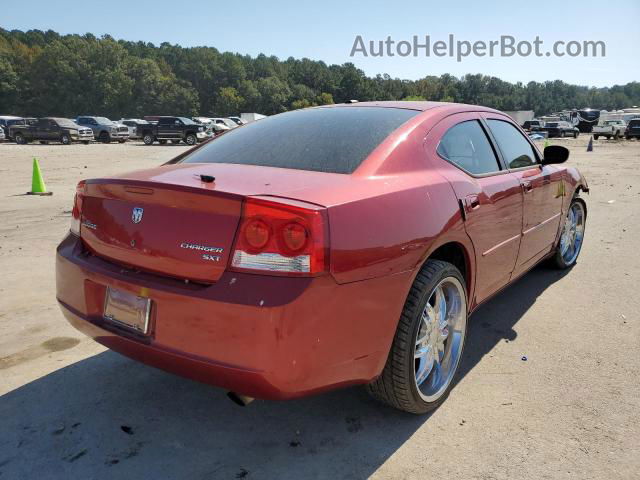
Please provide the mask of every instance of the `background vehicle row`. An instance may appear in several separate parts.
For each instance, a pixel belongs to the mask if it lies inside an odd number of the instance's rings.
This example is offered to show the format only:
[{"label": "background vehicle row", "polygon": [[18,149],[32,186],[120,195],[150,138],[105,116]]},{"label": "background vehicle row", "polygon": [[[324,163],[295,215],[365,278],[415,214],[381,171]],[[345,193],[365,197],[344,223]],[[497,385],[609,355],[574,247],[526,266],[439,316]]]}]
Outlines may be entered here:
[{"label": "background vehicle row", "polygon": [[34,124],[15,124],[10,127],[11,137],[19,144],[25,144],[34,141],[38,141],[42,143],[55,142],[59,142],[66,145],[76,142],[81,142],[87,144],[95,138],[91,129],[80,126],[70,120],[64,118],[46,117],[38,119]]}]

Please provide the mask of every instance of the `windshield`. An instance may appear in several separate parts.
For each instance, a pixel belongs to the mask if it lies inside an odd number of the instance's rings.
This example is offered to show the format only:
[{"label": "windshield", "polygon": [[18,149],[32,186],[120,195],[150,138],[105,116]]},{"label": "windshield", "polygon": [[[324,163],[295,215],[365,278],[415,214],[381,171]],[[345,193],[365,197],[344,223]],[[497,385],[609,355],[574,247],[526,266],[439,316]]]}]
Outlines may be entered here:
[{"label": "windshield", "polygon": [[99,123],[97,124],[108,125],[115,123],[105,117],[96,117],[96,121]]},{"label": "windshield", "polygon": [[177,117],[186,125],[196,125],[196,123],[190,119],[185,117]]},{"label": "windshield", "polygon": [[58,124],[58,125],[63,127],[78,128],[79,126],[74,122],[68,119],[58,118],[54,119]]},{"label": "windshield", "polygon": [[559,125],[558,122],[550,122],[546,124],[548,127],[557,127]]},{"label": "windshield", "polygon": [[229,131],[186,157],[183,161],[187,163],[224,163],[253,165],[347,174],[352,173],[369,154],[393,131],[420,112],[406,109],[370,107],[332,107],[328,108],[316,108],[293,111],[269,117]]}]

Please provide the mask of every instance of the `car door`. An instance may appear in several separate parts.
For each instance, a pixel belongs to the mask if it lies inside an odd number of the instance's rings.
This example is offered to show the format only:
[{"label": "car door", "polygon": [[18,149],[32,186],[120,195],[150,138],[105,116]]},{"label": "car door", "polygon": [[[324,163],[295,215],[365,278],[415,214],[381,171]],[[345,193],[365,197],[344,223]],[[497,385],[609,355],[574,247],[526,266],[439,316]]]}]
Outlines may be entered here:
[{"label": "car door", "polygon": [[54,120],[49,119],[48,125],[48,131],[47,140],[59,140],[60,138],[61,133],[61,129],[57,122]]},{"label": "car door", "polygon": [[35,126],[35,138],[38,140],[49,140],[49,135],[50,131],[49,120],[47,119],[38,119],[38,120]]},{"label": "car door", "polygon": [[563,168],[551,165],[541,165],[539,152],[525,135],[506,117],[496,114],[485,114],[484,117],[505,164],[511,173],[518,178],[522,189],[524,201],[522,236],[514,277],[527,270],[551,250],[555,242],[560,222],[563,197],[565,193],[563,179]]},{"label": "car door", "polygon": [[523,209],[523,194],[518,179],[504,167],[487,132],[487,128],[477,113],[465,113],[447,117],[432,130],[427,138],[427,143],[437,142],[434,158],[439,162],[439,171],[451,184],[463,212],[465,228],[474,246],[476,264],[475,301],[479,303],[508,283],[515,266],[520,243]]},{"label": "car door", "polygon": [[174,136],[174,126],[177,119],[173,118],[159,118],[158,125],[157,129],[158,133],[157,135],[159,140],[170,138]]}]

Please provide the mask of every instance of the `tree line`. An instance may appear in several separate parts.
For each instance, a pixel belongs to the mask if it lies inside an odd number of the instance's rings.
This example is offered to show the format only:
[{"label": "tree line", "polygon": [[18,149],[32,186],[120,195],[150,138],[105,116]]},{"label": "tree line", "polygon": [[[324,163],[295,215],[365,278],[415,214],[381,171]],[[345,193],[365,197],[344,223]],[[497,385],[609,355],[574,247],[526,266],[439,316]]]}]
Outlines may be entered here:
[{"label": "tree line", "polygon": [[157,46],[151,43],[116,40],[108,35],[99,38],[93,35],[61,35],[53,31],[9,31],[0,28],[0,114],[74,117],[80,114],[93,114],[116,118],[149,115],[226,116],[243,112],[259,112],[267,115],[310,106],[344,102],[351,100],[433,100],[485,105],[501,110],[532,110],[541,115],[568,108],[618,109],[640,104],[640,81],[601,88],[572,85],[559,80],[543,82],[512,83],[487,75],[469,74],[459,78],[451,75],[429,76],[414,81],[394,78],[386,74],[369,77],[351,63],[328,65],[322,61],[289,58],[283,61],[274,56],[261,54],[256,57],[220,51],[212,47],[183,47],[166,43]]}]

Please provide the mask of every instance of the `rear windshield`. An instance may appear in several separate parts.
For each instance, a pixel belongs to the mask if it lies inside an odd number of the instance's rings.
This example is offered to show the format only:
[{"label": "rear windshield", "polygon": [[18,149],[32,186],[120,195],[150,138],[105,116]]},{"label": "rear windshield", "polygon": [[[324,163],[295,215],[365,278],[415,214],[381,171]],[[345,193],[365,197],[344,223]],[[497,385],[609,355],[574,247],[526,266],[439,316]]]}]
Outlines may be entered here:
[{"label": "rear windshield", "polygon": [[406,109],[367,107],[335,107],[299,110],[273,116],[230,130],[185,158],[184,163],[224,163],[254,165],[324,172],[351,174],[368,155],[393,131],[420,112]]}]

